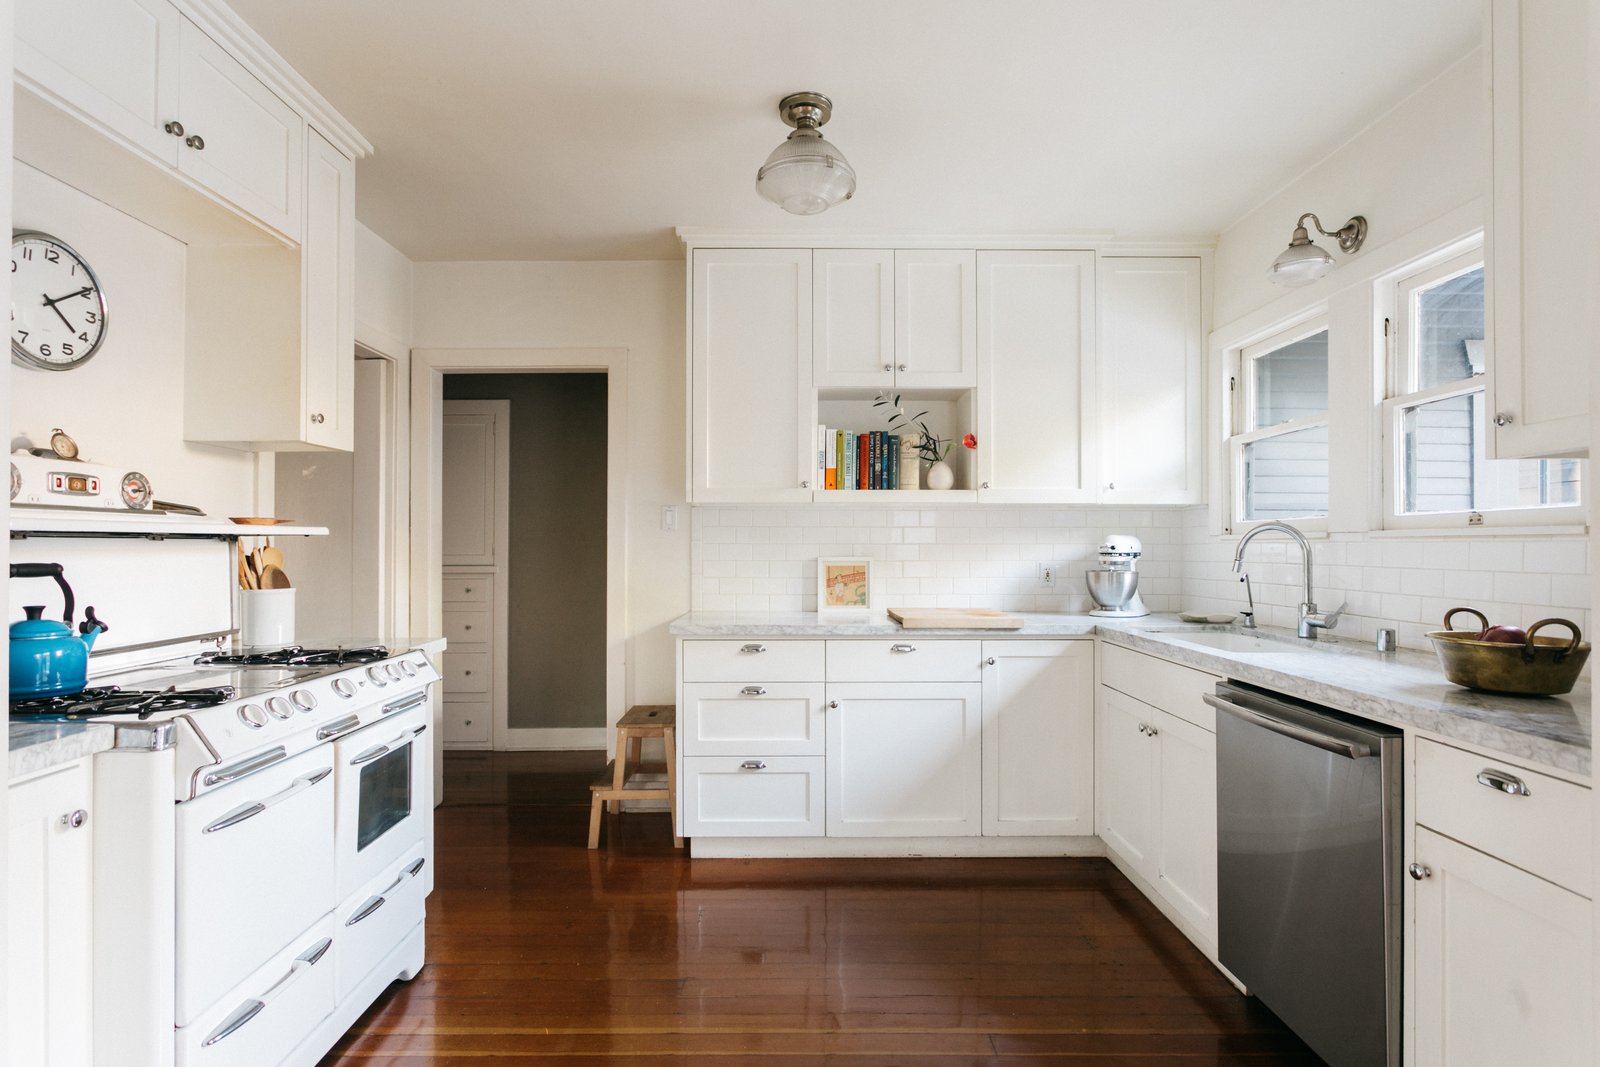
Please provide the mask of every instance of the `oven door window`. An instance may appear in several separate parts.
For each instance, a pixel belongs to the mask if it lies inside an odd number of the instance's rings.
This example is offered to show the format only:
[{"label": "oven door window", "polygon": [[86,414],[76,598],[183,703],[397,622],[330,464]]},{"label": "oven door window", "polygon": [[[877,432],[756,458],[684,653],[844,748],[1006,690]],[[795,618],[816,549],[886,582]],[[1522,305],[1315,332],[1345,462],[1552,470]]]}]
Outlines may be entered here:
[{"label": "oven door window", "polygon": [[408,744],[382,756],[361,768],[360,773],[357,836],[357,852],[362,851],[410,815],[412,808],[412,745]]}]

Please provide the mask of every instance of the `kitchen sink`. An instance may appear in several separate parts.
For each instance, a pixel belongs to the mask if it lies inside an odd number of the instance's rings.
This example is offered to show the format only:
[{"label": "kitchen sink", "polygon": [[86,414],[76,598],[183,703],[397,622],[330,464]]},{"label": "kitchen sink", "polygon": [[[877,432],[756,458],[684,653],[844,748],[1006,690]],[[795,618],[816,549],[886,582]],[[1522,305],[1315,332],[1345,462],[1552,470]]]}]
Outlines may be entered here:
[{"label": "kitchen sink", "polygon": [[1305,651],[1305,646],[1296,639],[1292,641],[1231,631],[1212,631],[1154,630],[1145,631],[1160,634],[1166,638],[1234,653],[1290,653]]}]

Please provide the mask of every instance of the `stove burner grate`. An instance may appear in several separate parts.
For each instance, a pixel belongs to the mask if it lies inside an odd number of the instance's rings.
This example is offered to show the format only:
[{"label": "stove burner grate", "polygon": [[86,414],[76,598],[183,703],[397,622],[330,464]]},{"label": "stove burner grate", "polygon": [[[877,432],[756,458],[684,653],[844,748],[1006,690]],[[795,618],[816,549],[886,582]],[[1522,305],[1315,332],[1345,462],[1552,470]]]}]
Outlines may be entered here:
[{"label": "stove burner grate", "polygon": [[137,713],[142,720],[158,713],[211,707],[235,699],[237,692],[233,686],[224,686],[178,691],[172,688],[162,691],[125,691],[116,686],[94,687],[75,694],[27,698],[10,701],[10,714],[70,720],[117,714]]},{"label": "stove burner grate", "polygon": [[205,666],[264,666],[285,667],[365,664],[388,658],[390,654],[388,649],[380,645],[350,649],[306,649],[300,646],[289,646],[285,648],[262,652],[230,654],[218,653],[206,653],[195,659],[195,664]]}]

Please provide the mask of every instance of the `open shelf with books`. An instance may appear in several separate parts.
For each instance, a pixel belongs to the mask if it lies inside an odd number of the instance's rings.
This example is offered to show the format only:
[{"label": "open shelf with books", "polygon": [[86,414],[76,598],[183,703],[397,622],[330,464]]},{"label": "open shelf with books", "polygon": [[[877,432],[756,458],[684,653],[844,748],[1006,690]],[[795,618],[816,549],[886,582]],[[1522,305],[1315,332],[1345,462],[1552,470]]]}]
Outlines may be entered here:
[{"label": "open shelf with books", "polygon": [[[816,410],[817,501],[860,500],[855,494],[870,494],[874,502],[968,502],[976,498],[974,451],[962,446],[962,437],[973,430],[973,391],[906,391],[898,394],[904,418],[891,423],[892,406],[877,404],[878,392],[854,389],[818,390]],[[927,489],[928,460],[914,449],[921,436],[921,425],[938,438],[955,479],[950,489]],[[913,484],[909,464],[915,464],[916,479]]]}]

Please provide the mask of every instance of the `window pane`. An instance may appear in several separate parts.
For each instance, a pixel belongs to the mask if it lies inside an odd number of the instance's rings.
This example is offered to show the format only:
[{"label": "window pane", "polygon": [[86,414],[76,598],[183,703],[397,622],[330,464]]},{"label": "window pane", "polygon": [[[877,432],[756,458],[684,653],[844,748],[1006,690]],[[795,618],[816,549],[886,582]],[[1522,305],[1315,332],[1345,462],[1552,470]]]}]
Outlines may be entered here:
[{"label": "window pane", "polygon": [[1486,460],[1485,455],[1485,396],[1481,390],[1466,395],[1438,400],[1402,409],[1403,439],[1401,513],[1468,512],[1575,505],[1581,501],[1580,466],[1576,460]]},{"label": "window pane", "polygon": [[1328,331],[1324,330],[1250,360],[1254,378],[1255,411],[1252,428],[1263,429],[1292,420],[1317,416],[1328,410]]},{"label": "window pane", "polygon": [[1243,446],[1243,519],[1301,518],[1326,515],[1328,499],[1328,427],[1316,426],[1254,441]]},{"label": "window pane", "polygon": [[1466,379],[1483,372],[1484,304],[1484,269],[1480,266],[1415,293],[1414,320],[1416,324],[1416,390]]}]

